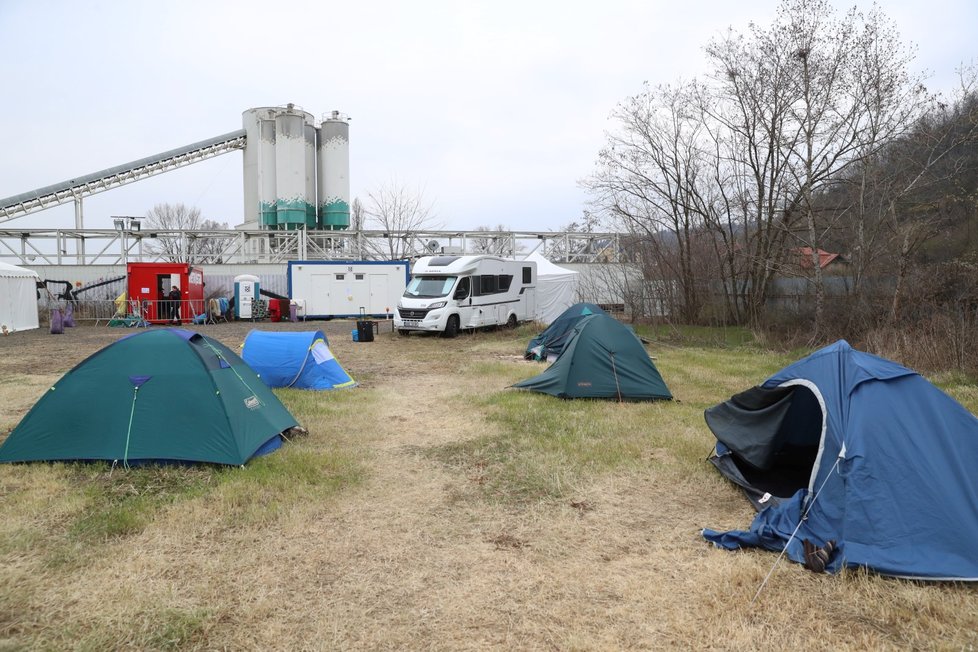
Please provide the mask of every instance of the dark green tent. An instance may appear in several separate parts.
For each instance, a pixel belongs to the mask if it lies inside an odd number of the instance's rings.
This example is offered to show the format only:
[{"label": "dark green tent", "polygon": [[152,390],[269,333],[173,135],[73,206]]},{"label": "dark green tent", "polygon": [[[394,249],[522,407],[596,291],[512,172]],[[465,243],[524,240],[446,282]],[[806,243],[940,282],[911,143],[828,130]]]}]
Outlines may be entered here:
[{"label": "dark green tent", "polygon": [[605,313],[585,317],[577,322],[562,353],[544,372],[532,378],[516,383],[513,387],[550,394],[562,398],[614,398],[620,400],[644,400],[671,399],[672,396],[662,378],[637,336],[627,327]]},{"label": "dark green tent", "polygon": [[38,401],[0,447],[0,462],[75,460],[109,460],[125,464],[181,461],[238,465],[281,444],[280,433],[298,424],[269,388],[234,352],[212,338],[181,329],[149,330],[122,338],[92,355],[62,377]]},{"label": "dark green tent", "polygon": [[567,309],[562,313],[545,329],[530,341],[524,355],[525,359],[532,359],[540,361],[552,360],[560,355],[570,338],[574,327],[581,318],[594,314],[607,314],[604,310],[595,304],[591,303],[577,303]]}]

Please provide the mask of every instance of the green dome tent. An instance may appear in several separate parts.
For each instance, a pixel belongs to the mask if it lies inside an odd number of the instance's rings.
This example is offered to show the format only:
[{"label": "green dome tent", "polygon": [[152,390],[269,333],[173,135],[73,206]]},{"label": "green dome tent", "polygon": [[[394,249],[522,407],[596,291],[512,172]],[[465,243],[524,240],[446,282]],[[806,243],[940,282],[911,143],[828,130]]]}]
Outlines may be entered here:
[{"label": "green dome tent", "polygon": [[606,314],[593,314],[580,319],[572,330],[562,353],[543,373],[513,385],[513,387],[549,394],[562,398],[615,398],[619,400],[646,400],[671,399],[672,395],[638,337],[627,327]]},{"label": "green dome tent", "polygon": [[153,462],[199,462],[240,465],[256,455],[278,448],[281,433],[298,424],[273,393],[235,353],[212,338],[181,329],[150,330],[122,338],[92,355],[66,374],[42,396],[0,447],[0,462],[75,460],[108,460],[127,464]]},{"label": "green dome tent", "polygon": [[572,334],[574,326],[586,316],[594,314],[608,314],[597,305],[592,303],[577,303],[567,309],[551,322],[549,326],[530,341],[524,355],[525,359],[543,361],[556,359],[564,349]]}]

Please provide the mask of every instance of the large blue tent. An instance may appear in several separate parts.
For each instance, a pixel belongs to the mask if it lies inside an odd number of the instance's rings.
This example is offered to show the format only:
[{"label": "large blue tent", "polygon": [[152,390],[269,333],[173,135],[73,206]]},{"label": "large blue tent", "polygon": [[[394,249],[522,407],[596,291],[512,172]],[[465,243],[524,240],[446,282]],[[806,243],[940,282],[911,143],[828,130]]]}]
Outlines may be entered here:
[{"label": "large blue tent", "polygon": [[243,345],[242,357],[269,387],[290,387],[315,390],[329,390],[353,387],[357,384],[339,363],[329,348],[326,336],[320,331],[282,332],[270,332],[254,330],[248,334]]},{"label": "large blue tent", "polygon": [[841,340],[781,370],[761,384],[707,410],[705,419],[718,440],[713,462],[723,474],[743,487],[759,510],[748,531],[703,531],[705,538],[723,548],[758,547],[785,552],[790,559],[804,563],[804,540],[819,548],[834,540],[836,548],[826,568],[831,573],[846,567],[865,567],[885,575],[924,579],[978,580],[978,420],[964,407],[915,372],[886,359],[855,350]]}]

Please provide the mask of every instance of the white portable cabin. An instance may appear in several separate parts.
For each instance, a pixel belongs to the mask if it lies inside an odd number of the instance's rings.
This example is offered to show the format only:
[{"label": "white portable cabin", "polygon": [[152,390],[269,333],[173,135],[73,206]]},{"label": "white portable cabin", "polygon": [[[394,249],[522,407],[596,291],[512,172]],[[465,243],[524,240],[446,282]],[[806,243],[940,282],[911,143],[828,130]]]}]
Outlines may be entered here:
[{"label": "white portable cabin", "polygon": [[307,318],[336,318],[366,316],[385,318],[392,313],[408,282],[410,265],[406,260],[393,261],[288,261],[288,293],[290,298]]},{"label": "white portable cabin", "polygon": [[534,261],[519,261],[486,255],[462,256],[441,255],[420,258],[414,265],[409,284],[398,304],[394,319],[394,326],[402,336],[414,331],[441,332],[447,337],[454,337],[459,330],[501,325],[515,326],[519,322],[533,320],[536,316],[536,297],[537,269]]},{"label": "white portable cabin", "polygon": [[0,262],[0,331],[11,332],[22,330],[35,329],[39,327],[38,313],[37,282],[39,278],[35,271]]}]

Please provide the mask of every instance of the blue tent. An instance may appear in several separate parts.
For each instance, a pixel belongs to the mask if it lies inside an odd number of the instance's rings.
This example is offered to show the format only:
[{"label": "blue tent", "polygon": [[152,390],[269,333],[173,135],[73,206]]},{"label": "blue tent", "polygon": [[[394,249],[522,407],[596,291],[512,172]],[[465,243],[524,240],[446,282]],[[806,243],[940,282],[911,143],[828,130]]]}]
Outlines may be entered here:
[{"label": "blue tent", "polygon": [[761,384],[705,411],[706,421],[718,440],[713,462],[724,475],[742,486],[759,509],[748,531],[702,531],[705,538],[723,548],[758,547],[785,552],[794,562],[805,562],[803,541],[823,547],[831,540],[837,545],[825,569],[833,573],[844,567],[865,567],[887,576],[932,579],[978,580],[978,418],[915,372],[885,359],[853,349],[841,340],[781,370]]},{"label": "blue tent", "polygon": [[284,332],[267,332],[252,330],[245,339],[241,358],[254,369],[268,387],[293,387],[302,389],[329,390],[351,387],[357,385],[336,359],[330,350],[326,336],[320,331]]},{"label": "blue tent", "polygon": [[594,314],[607,314],[604,310],[595,304],[589,303],[577,303],[568,308],[562,313],[546,328],[530,341],[524,355],[524,359],[542,361],[556,359],[564,349],[569,341],[578,322],[585,317]]}]

